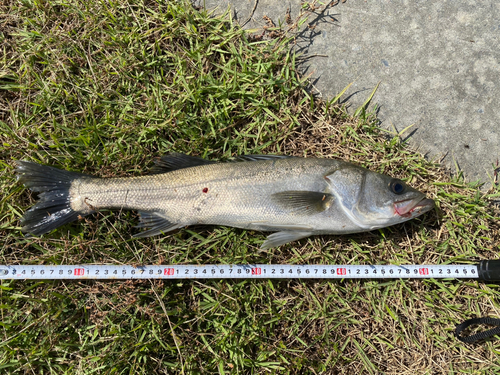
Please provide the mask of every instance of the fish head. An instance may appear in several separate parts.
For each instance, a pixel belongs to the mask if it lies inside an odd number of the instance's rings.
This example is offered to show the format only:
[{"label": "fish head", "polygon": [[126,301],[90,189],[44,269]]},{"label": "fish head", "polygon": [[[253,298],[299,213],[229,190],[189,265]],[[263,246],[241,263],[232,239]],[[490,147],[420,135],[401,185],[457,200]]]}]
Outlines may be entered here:
[{"label": "fish head", "polygon": [[356,166],[349,166],[335,172],[326,178],[330,183],[333,192],[341,204],[344,211],[351,220],[361,228],[371,230],[401,223],[421,215],[434,207],[434,201],[428,198],[422,193],[408,185],[403,181]]}]

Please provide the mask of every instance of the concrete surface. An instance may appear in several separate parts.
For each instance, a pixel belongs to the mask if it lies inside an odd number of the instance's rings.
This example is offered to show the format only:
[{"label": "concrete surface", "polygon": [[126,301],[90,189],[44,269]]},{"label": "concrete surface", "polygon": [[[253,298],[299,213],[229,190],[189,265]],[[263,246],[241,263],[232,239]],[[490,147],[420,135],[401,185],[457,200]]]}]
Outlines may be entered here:
[{"label": "concrete surface", "polygon": [[[313,56],[302,67],[307,73],[311,73],[314,86],[323,98],[332,98],[350,83],[354,82],[347,94],[351,108],[355,109],[364,102],[377,83],[382,82],[372,102],[380,107],[378,115],[383,127],[400,131],[413,124],[409,142],[431,158],[440,160],[454,171],[456,162],[468,181],[482,180],[488,187],[494,170],[493,165],[500,156],[499,120],[500,78],[500,2],[490,1],[371,1],[349,0],[310,15],[308,21],[313,28],[303,27],[299,35],[298,52]],[[266,25],[263,15],[269,16],[276,24],[285,24],[286,10],[290,7],[292,20],[300,13],[300,1],[259,0],[252,15],[255,0],[205,0],[206,9],[216,9],[216,13],[223,12],[230,5],[235,19],[242,23],[252,16],[244,28],[261,28]]]}]

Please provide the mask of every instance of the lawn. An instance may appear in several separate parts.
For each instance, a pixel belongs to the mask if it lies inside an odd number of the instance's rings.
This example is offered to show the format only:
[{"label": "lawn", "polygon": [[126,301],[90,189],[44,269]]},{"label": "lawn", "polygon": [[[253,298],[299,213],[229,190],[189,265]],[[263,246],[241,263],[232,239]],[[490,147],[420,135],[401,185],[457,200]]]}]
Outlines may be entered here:
[{"label": "lawn", "polygon": [[[496,259],[500,239],[498,187],[486,192],[428,160],[405,143],[405,135],[379,130],[373,104],[368,102],[351,117],[337,97],[328,101],[311,96],[296,57],[290,50],[294,34],[275,30],[244,32],[231,20],[230,13],[215,17],[182,1],[20,1],[8,0],[0,6],[0,180],[0,263],[5,264],[390,264],[470,264],[482,259]],[[302,281],[280,280],[116,281],[2,281],[0,285],[0,372],[11,374],[207,374],[215,373],[356,374],[490,374],[500,371],[500,341],[494,339],[474,345],[463,344],[452,335],[456,324],[475,316],[500,317],[498,286],[467,280]],[[37,198],[16,181],[14,174],[14,160],[27,160],[104,177],[147,174],[155,158],[172,151],[223,161],[241,154],[267,153],[335,158],[354,162],[373,170],[403,179],[436,200],[437,210],[407,223],[364,234],[344,236],[315,236],[269,250],[259,249],[267,234],[225,227],[189,227],[163,237],[132,239],[138,219],[136,212],[102,212],[38,238],[22,236],[19,219]]]}]

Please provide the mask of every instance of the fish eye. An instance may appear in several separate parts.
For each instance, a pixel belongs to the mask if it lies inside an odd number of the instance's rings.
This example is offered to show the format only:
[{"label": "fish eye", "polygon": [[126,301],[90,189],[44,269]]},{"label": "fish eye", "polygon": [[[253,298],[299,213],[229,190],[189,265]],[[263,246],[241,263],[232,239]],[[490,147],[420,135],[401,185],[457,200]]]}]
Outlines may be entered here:
[{"label": "fish eye", "polygon": [[393,180],[390,184],[390,188],[392,192],[398,195],[402,194],[405,192],[406,188],[405,184],[402,181],[398,180]]}]

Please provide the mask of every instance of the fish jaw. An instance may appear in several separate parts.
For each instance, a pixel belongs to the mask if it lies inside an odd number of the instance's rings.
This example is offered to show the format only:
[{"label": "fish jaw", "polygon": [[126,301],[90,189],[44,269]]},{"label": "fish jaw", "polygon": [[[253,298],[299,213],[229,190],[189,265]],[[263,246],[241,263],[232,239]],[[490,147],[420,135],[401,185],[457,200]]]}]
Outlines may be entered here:
[{"label": "fish jaw", "polygon": [[431,199],[426,199],[425,197],[420,200],[413,199],[396,202],[394,204],[394,210],[395,214],[405,218],[410,219],[414,218],[430,210],[434,207],[434,201]]}]

